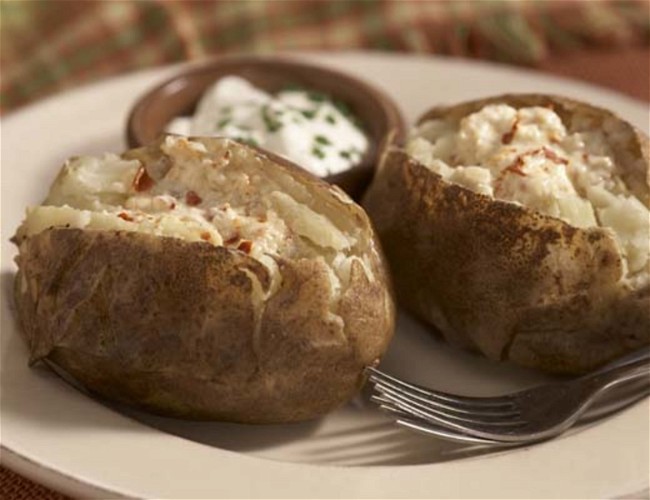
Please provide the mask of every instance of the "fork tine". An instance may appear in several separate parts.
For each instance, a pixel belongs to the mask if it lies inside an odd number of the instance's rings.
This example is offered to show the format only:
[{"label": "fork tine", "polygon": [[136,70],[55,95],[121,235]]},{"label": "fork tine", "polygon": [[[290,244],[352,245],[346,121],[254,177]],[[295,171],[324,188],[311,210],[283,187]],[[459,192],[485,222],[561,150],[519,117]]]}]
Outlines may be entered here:
[{"label": "fork tine", "polygon": [[[440,426],[428,420],[423,419],[415,416],[397,418],[396,423],[401,426],[419,433],[430,435],[455,442],[479,444],[483,446],[501,447],[518,446],[531,442],[538,441],[538,439],[531,440],[527,439],[518,439],[500,440],[500,436],[496,435],[495,439],[489,439],[464,433],[460,430],[451,429]],[[641,395],[632,400],[628,399],[622,403],[617,405],[618,409],[611,412],[617,411],[630,405],[646,397],[650,391],[642,391]],[[381,405],[382,408],[394,412],[400,416],[404,412],[389,406]],[[593,420],[588,418],[583,419],[587,422]]]},{"label": "fork tine", "polygon": [[398,388],[408,389],[422,394],[423,396],[460,405],[468,405],[475,409],[478,407],[512,407],[513,405],[511,398],[507,396],[485,397],[474,397],[453,395],[440,391],[433,391],[417,384],[409,383],[389,375],[373,367],[369,367],[366,369],[369,374],[369,380],[375,384],[380,382],[386,385]]},{"label": "fork tine", "polygon": [[[370,398],[371,401],[377,403],[379,406],[379,408],[386,411],[403,417],[412,418],[414,417],[414,413],[406,410],[396,405],[400,404],[394,400],[387,397],[383,395],[372,395]],[[419,418],[425,418],[423,417],[416,417]]]},{"label": "fork tine", "polygon": [[412,414],[403,410],[399,408],[391,401],[382,397],[383,396],[371,395],[370,400],[378,404],[380,409],[399,415],[403,417],[412,417]]},{"label": "fork tine", "polygon": [[[424,420],[418,417],[409,416],[399,418],[395,421],[398,425],[425,435],[429,435],[456,442],[481,444],[484,446],[503,447],[512,446],[518,446],[526,443],[528,441],[508,441],[492,440],[473,436],[457,431],[438,426],[430,421]],[[634,404],[650,395],[650,387],[646,387],[633,397],[628,397],[609,405],[609,410],[606,414],[611,414]],[[401,416],[405,413],[401,410],[381,404],[380,407]],[[587,414],[580,420],[588,423],[595,419],[591,416]]]},{"label": "fork tine", "polygon": [[388,385],[382,382],[377,382],[374,387],[378,392],[391,394],[405,400],[416,402],[426,407],[448,416],[463,419],[467,416],[476,416],[486,420],[495,419],[497,418],[501,420],[521,415],[514,401],[510,408],[506,407],[496,408],[481,406],[475,409],[468,406],[460,407],[446,401],[440,402],[433,398],[424,397],[419,393]]},{"label": "fork tine", "polygon": [[[539,441],[547,439],[566,430],[566,427],[558,426],[544,430],[534,431],[530,429],[522,433],[521,428],[511,427],[490,428],[485,422],[464,425],[457,419],[446,418],[431,412],[429,407],[425,405],[418,405],[417,402],[400,400],[399,394],[395,396],[387,392],[375,397],[381,400],[381,408],[401,416],[398,420],[411,421],[411,429],[445,438],[441,431],[447,431],[454,436],[459,435],[513,445]],[[646,385],[638,386],[633,386],[638,392],[635,397],[624,398],[609,405],[609,413],[619,410],[647,396],[650,392],[650,386]],[[585,402],[585,407],[591,406],[595,399]],[[588,418],[588,412],[583,415],[585,422],[594,419]],[[577,414],[575,419],[567,427],[579,419]],[[527,427],[528,423],[522,421],[522,425]],[[409,414],[408,418],[404,418],[403,414]]]},{"label": "fork tine", "polygon": [[512,444],[508,443],[479,438],[438,427],[428,422],[406,418],[401,418],[396,421],[397,424],[420,433],[431,435],[447,440],[456,442],[478,444],[486,446],[507,446]]},{"label": "fork tine", "polygon": [[526,425],[526,422],[520,419],[518,414],[511,417],[502,417],[486,419],[479,415],[474,418],[467,416],[459,416],[441,411],[429,405],[408,398],[390,391],[383,393],[385,399],[403,410],[417,415],[422,418],[433,420],[442,425],[448,425],[452,423],[467,429],[477,427],[499,427],[501,432],[506,428],[514,428]]},{"label": "fork tine", "polygon": [[[398,424],[416,430],[448,439],[461,440],[476,439],[514,444],[532,443],[548,439],[564,432],[582,418],[589,414],[589,409],[606,393],[614,388],[628,384],[636,389],[632,398],[613,402],[620,409],[638,397],[650,393],[649,377],[650,363],[645,357],[636,361],[568,381],[541,385],[496,398],[476,398],[452,395],[399,380],[376,369],[368,368],[366,372],[376,394],[371,397],[373,401],[380,403],[382,409],[398,415]],[[642,378],[645,385],[638,385]]]},{"label": "fork tine", "polygon": [[476,425],[472,426],[468,426],[457,422],[451,421],[447,419],[418,408],[408,403],[393,400],[393,406],[402,411],[410,414],[411,418],[415,417],[418,420],[423,420],[428,423],[432,424],[436,427],[441,427],[454,432],[465,434],[484,439],[493,440],[500,440],[501,433],[494,433],[476,429]]}]

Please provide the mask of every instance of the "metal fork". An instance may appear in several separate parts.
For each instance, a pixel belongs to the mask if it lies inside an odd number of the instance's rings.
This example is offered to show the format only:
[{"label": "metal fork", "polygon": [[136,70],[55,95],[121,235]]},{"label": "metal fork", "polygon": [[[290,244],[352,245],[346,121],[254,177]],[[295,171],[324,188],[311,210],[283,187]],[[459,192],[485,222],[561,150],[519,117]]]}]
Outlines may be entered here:
[{"label": "metal fork", "polygon": [[636,381],[634,393],[627,399],[627,403],[650,394],[650,347],[646,347],[617,360],[594,372],[572,380],[547,384],[514,393],[496,397],[471,397],[456,395],[434,390],[404,381],[373,368],[367,368],[369,379],[378,394],[371,397],[383,409],[399,415],[397,423],[410,429],[457,441],[485,444],[500,443],[514,445],[544,440],[562,433],[572,426],[603,393],[626,382]]}]

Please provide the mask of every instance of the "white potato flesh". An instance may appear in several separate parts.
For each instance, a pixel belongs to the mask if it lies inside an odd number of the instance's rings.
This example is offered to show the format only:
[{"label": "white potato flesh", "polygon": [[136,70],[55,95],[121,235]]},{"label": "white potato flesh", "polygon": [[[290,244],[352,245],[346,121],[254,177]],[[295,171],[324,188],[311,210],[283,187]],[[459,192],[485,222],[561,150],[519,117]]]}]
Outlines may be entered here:
[{"label": "white potato flesh", "polygon": [[89,230],[129,231],[182,239],[191,242],[200,241],[241,251],[261,262],[275,279],[272,289],[276,289],[280,279],[275,258],[322,258],[332,271],[332,289],[335,296],[341,292],[341,280],[346,284],[357,238],[325,215],[297,200],[254,168],[244,169],[228,168],[231,157],[229,152],[218,158],[207,156],[204,144],[184,137],[167,136],[161,148],[170,160],[166,170],[154,179],[150,177],[139,160],[127,160],[115,155],[73,158],[65,164],[43,205],[29,208],[25,220],[17,233],[18,241],[52,227],[68,227]]},{"label": "white potato flesh", "polygon": [[551,108],[534,106],[517,109],[506,104],[490,104],[475,112],[464,117],[457,123],[440,119],[426,121],[414,131],[406,147],[408,154],[447,180],[471,190],[500,200],[520,204],[545,214],[559,218],[577,227],[607,227],[613,231],[625,260],[628,274],[647,273],[650,255],[650,211],[626,186],[608,141],[607,131],[602,128],[577,132],[570,131]]}]

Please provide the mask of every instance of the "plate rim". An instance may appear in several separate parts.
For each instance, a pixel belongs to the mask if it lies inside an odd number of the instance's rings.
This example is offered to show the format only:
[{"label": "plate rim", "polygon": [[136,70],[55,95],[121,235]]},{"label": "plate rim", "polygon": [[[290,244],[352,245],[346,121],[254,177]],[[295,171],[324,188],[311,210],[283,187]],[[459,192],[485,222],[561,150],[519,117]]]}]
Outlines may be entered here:
[{"label": "plate rim", "polygon": [[[37,482],[45,483],[41,476],[32,472],[46,471],[74,484],[97,489],[93,494],[104,494],[119,495],[129,498],[138,498],[131,493],[111,488],[107,489],[95,480],[74,477],[50,464],[45,464],[6,445],[6,440],[0,434],[0,448],[3,465]],[[76,87],[67,92],[56,94],[35,102],[3,117],[2,123],[6,128],[13,123],[14,117],[23,116],[48,106],[63,98],[72,99],[97,87],[114,85],[117,81],[133,80],[151,77],[160,80],[169,72],[175,71],[179,66],[197,64],[197,61],[150,68],[127,74],[119,75],[103,80]],[[408,59],[417,59],[426,63],[438,61],[465,66],[478,66],[518,73],[534,74],[537,78],[541,76],[554,80],[563,81],[573,86],[578,85],[595,88],[606,93],[615,95],[617,99],[625,99],[636,106],[640,105],[647,106],[646,103],[608,89],[603,89],[580,81],[557,77],[527,69],[515,68],[507,65],[490,63],[485,61],[461,60],[436,56],[407,54]],[[340,54],[328,52],[307,52],[289,53],[292,58],[308,57],[308,54],[319,54],[328,57],[367,57],[384,59],[394,57],[406,58],[404,54],[397,55],[373,52],[353,51]],[[433,464],[388,466],[372,466],[367,469],[378,470],[432,467],[445,468],[446,463],[437,463]],[[308,467],[310,471],[317,467],[328,469],[342,469],[340,466],[310,465],[281,462],[274,462],[292,467]],[[481,457],[472,457],[455,460],[449,463],[454,464],[469,461],[480,461],[500,455],[498,454]],[[221,451],[239,455],[244,458],[271,463],[266,459],[218,449]],[[68,494],[79,494],[75,486]],[[55,480],[54,488],[62,488]],[[3,255],[3,269],[6,263]],[[318,64],[324,63],[319,59]],[[398,98],[398,105],[402,106]]]},{"label": "plate rim", "polygon": [[56,492],[71,496],[78,495],[83,491],[83,496],[95,496],[99,498],[132,499],[136,498],[118,490],[103,487],[92,480],[83,480],[74,476],[49,464],[45,464],[31,457],[25,456],[1,443],[0,445],[1,465],[15,473],[38,484],[51,489]]}]

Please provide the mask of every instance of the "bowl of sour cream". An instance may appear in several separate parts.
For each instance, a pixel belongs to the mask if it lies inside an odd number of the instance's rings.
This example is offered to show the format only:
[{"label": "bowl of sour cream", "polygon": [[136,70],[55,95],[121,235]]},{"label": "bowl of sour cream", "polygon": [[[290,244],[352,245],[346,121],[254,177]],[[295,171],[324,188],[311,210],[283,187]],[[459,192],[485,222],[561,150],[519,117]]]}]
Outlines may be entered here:
[{"label": "bowl of sour cream", "polygon": [[395,102],[388,96],[367,82],[335,70],[285,58],[243,56],[220,58],[198,66],[194,65],[158,85],[136,101],[130,113],[127,124],[127,138],[130,148],[146,144],[165,132],[191,136],[225,136],[269,151],[289,160],[315,175],[342,188],[355,198],[360,197],[370,181],[381,153],[387,145],[402,136],[405,130],[403,118]]}]

